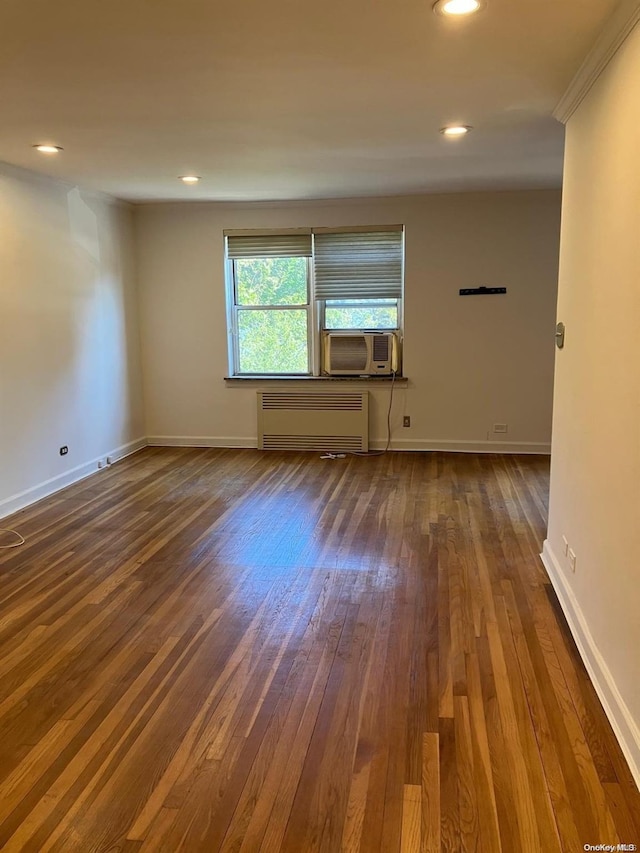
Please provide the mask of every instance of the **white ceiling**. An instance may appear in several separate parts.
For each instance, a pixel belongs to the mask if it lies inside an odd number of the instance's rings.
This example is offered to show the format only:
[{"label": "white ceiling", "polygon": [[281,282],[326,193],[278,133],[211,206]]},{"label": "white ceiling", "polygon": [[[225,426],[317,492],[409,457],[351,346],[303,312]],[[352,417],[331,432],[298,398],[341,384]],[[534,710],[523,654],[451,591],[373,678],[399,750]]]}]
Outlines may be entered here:
[{"label": "white ceiling", "polygon": [[[206,0],[29,0],[0,0],[0,160],[134,201],[179,199],[270,200],[560,186],[564,129],[550,115],[614,7],[617,0],[489,0],[483,12],[461,21],[432,14],[432,0]],[[450,121],[473,125],[475,130],[462,140],[448,141],[437,130]],[[61,155],[45,157],[30,147],[45,140],[65,147]],[[204,178],[196,187],[185,187],[176,177],[193,172]]]}]

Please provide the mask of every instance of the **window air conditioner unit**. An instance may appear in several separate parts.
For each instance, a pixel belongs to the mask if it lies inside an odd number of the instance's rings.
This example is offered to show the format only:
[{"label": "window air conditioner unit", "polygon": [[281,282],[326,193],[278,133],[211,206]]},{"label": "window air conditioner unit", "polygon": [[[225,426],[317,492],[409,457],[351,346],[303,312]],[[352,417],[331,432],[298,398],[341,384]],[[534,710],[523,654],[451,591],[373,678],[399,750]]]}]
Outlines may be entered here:
[{"label": "window air conditioner unit", "polygon": [[390,375],[398,370],[398,338],[395,332],[328,332],[323,335],[323,371],[330,375]]}]

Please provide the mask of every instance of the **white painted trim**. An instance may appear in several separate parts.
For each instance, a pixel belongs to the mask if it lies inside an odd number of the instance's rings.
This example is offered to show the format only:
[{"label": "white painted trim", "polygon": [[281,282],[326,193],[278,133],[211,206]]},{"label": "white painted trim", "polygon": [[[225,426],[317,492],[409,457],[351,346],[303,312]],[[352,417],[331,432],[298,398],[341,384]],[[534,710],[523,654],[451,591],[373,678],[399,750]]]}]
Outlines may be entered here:
[{"label": "white painted trim", "polygon": [[620,693],[606,662],[597,647],[581,608],[549,543],[545,539],[541,558],[558,598],[579,652],[620,745],[637,785],[640,789],[640,730]]},{"label": "white painted trim", "polygon": [[245,449],[257,449],[257,437],[213,436],[149,436],[147,440],[149,446],[186,447],[236,448]]},{"label": "white painted trim", "polygon": [[93,474],[99,470],[98,463],[104,461],[108,455],[114,462],[138,451],[147,445],[147,438],[139,438],[112,450],[97,458],[91,460],[8,498],[0,502],[0,518],[4,518]]},{"label": "white painted trim", "polygon": [[[477,453],[526,454],[551,455],[551,443],[525,442],[481,441],[435,439],[391,439],[391,449],[402,451],[431,451]],[[383,449],[386,445],[386,440],[373,440],[369,443],[372,449]]]},{"label": "white painted trim", "polygon": [[[401,451],[439,451],[479,453],[496,453],[549,455],[551,451],[550,443],[519,442],[466,441],[446,440],[392,439],[391,449]],[[236,448],[257,448],[257,438],[251,437],[221,436],[150,436],[147,443],[151,446],[174,446]],[[370,449],[385,449],[386,439],[370,441]]]},{"label": "white painted trim", "polygon": [[112,461],[114,463],[148,446],[148,441],[146,437],[142,437],[140,438],[121,446],[108,453],[106,453],[104,458],[109,457]]},{"label": "white painted trim", "polygon": [[568,88],[553,112],[554,118],[565,124],[581,103],[620,47],[640,20],[640,0],[622,0],[606,24],[600,35],[575,75]]}]

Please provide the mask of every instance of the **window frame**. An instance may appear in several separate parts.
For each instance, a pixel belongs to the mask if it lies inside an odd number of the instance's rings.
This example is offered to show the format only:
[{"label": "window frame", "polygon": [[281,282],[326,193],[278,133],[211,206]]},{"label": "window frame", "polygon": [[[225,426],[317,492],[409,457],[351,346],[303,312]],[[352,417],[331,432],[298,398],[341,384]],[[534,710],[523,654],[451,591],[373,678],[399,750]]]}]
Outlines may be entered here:
[{"label": "window frame", "polygon": [[[316,300],[318,304],[318,312],[320,320],[320,332],[369,332],[373,331],[394,332],[399,335],[402,327],[402,298],[395,298],[395,305],[397,316],[398,325],[394,327],[366,327],[362,326],[352,327],[329,327],[326,323],[326,312],[328,299]],[[379,300],[371,299],[365,307],[376,308],[374,307],[386,308],[391,307],[390,303],[384,303]],[[344,300],[342,307],[347,308],[357,308],[358,306],[344,304],[348,300]],[[328,306],[331,308],[340,308],[339,300],[331,300],[339,304]]]},{"label": "window frame", "polygon": [[[315,356],[313,344],[315,337],[313,333],[314,324],[311,277],[312,271],[311,258],[306,257],[306,303],[302,303],[291,305],[280,304],[240,305],[238,300],[237,259],[226,259],[227,298],[227,319],[229,338],[229,364],[231,376],[244,377],[278,376],[287,377],[307,377],[315,375]],[[258,373],[240,371],[239,313],[245,311],[267,311],[265,310],[282,311],[306,311],[307,345],[307,371],[303,373],[298,372]]]},{"label": "window frame", "polygon": [[[404,326],[404,227],[402,233],[402,295],[396,298],[397,321],[398,325],[394,328],[326,328],[326,299],[316,298],[314,284],[314,253],[306,257],[307,281],[307,303],[295,305],[266,305],[244,306],[238,304],[238,293],[236,264],[238,259],[227,257],[225,233],[225,258],[224,263],[229,377],[241,379],[304,379],[321,377],[322,345],[323,335],[330,332],[351,333],[379,331],[396,333],[402,350]],[[240,371],[239,312],[253,310],[272,310],[276,311],[291,310],[307,310],[307,353],[308,371],[304,373],[252,373]],[[388,307],[388,303],[381,303],[373,297],[371,301],[374,306]],[[368,226],[343,230],[368,232]],[[274,236],[278,236],[279,231],[273,231]],[[398,375],[402,375],[401,363]],[[371,231],[380,230],[372,226]]]}]

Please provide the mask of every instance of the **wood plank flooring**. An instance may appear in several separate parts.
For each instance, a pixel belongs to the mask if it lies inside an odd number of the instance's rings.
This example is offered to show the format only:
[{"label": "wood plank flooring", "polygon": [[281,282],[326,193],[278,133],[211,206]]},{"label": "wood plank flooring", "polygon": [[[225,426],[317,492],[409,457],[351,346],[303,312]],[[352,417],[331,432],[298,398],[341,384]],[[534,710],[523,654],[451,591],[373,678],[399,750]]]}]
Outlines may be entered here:
[{"label": "wood plank flooring", "polygon": [[538,556],[545,530],[549,464],[545,458],[416,453],[324,460],[313,454],[197,449],[148,449],[2,522],[25,535],[25,546],[0,552],[0,848],[6,852],[115,853],[253,851],[400,853],[548,853],[583,850],[585,844],[640,843],[640,797],[575,648]]}]

